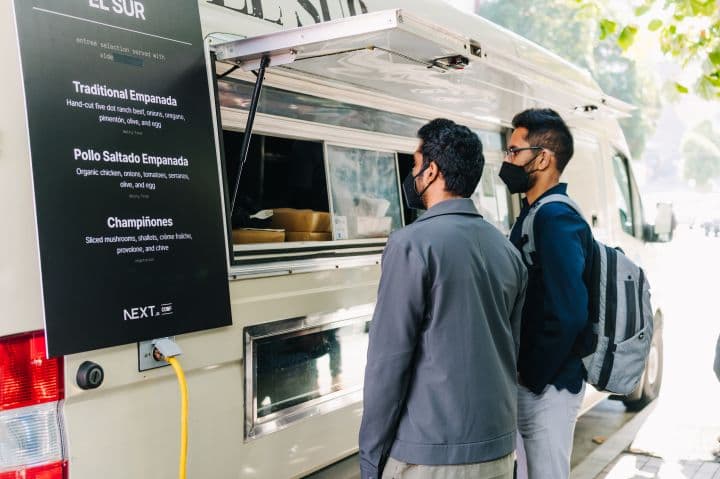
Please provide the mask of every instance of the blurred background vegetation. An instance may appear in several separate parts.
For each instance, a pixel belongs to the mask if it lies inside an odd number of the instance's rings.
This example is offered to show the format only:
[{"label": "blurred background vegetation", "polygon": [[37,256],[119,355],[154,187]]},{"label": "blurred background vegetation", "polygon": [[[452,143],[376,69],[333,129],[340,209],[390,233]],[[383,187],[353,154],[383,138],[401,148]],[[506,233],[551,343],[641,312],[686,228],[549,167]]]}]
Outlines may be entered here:
[{"label": "blurred background vegetation", "polygon": [[477,4],[476,13],[550,50],[576,65],[588,69],[605,92],[637,107],[632,117],[621,121],[632,157],[636,159],[641,157],[648,139],[654,132],[660,106],[659,92],[652,78],[639,68],[636,61],[623,55],[623,49],[615,42],[600,42],[600,23],[589,19],[585,9],[579,5],[574,6],[566,0],[536,0],[529,2],[522,0],[486,0]]},{"label": "blurred background vegetation", "polygon": [[637,107],[632,117],[621,121],[634,163],[635,170],[650,205],[658,201],[671,201],[688,204],[686,211],[707,210],[706,214],[720,214],[720,125],[720,89],[720,0],[537,0],[445,0],[459,8],[476,13],[546,48],[572,63],[588,70],[605,92]]}]

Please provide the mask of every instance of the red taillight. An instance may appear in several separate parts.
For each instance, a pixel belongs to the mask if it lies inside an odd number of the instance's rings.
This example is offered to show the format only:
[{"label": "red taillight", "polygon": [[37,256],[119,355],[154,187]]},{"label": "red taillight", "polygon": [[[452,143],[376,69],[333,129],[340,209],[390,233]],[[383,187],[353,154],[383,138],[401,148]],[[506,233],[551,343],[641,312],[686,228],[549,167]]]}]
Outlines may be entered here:
[{"label": "red taillight", "polygon": [[67,479],[67,461],[60,461],[54,463],[42,465],[43,466],[30,467],[26,469],[6,472],[0,472],[0,479]]},{"label": "red taillight", "polygon": [[68,479],[68,465],[64,442],[62,411],[64,395],[63,358],[46,359],[44,333],[39,331],[0,338],[0,479]]},{"label": "red taillight", "polygon": [[64,385],[62,358],[46,359],[45,344],[45,338],[43,332],[39,331],[0,338],[0,411],[56,401],[64,398],[63,383]]}]

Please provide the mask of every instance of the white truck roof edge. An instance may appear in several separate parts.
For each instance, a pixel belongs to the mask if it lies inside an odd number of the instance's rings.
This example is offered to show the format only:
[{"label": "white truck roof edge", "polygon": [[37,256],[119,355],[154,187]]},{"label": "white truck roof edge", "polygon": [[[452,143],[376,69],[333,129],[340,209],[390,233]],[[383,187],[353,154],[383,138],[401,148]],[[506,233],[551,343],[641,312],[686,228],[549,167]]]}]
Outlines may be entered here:
[{"label": "white truck roof edge", "polygon": [[[603,103],[615,105],[615,99],[605,95],[587,70],[579,67],[549,50],[478,15],[458,10],[439,0],[395,0],[391,2],[384,0],[364,0],[370,13],[392,8],[401,9],[404,17],[410,14],[417,18],[431,19],[436,26],[463,36],[479,43],[491,59],[509,59],[513,61],[516,73],[519,61],[523,66],[532,65],[534,73],[543,76],[550,76],[551,80],[569,84],[567,88],[582,92],[591,97],[600,107]],[[205,0],[199,0],[203,29],[209,35],[213,32],[220,32],[227,37],[234,35],[238,37],[256,36],[283,29],[283,26],[240,13],[209,3]],[[251,31],[235,29],[233,19],[239,16],[251,18],[257,22],[258,30]],[[612,108],[606,109],[613,111],[615,116],[629,116],[627,108]],[[279,0],[278,5],[290,11],[295,3],[288,0]]]},{"label": "white truck roof edge", "polygon": [[[245,38],[215,45],[218,60],[236,64],[245,70],[257,69],[262,56],[271,56],[270,67],[284,65],[295,71],[309,75],[330,78],[337,83],[365,87],[368,91],[402,97],[407,101],[444,103],[445,99],[427,98],[426,88],[433,88],[437,93],[444,90],[449,108],[453,105],[452,91],[457,87],[463,88],[464,98],[481,97],[486,87],[500,88],[521,96],[525,96],[540,105],[545,104],[560,109],[562,113],[577,112],[590,115],[594,112],[613,117],[628,117],[632,107],[603,93],[585,70],[577,70],[585,81],[578,82],[576,78],[567,78],[544,65],[516,56],[508,56],[507,50],[449,30],[401,8],[374,12]],[[480,65],[467,72],[449,74],[445,79],[430,79],[419,89],[420,93],[410,93],[415,89],[411,84],[397,90],[398,77],[410,78],[406,65],[392,60],[391,56],[417,62],[426,66],[433,66],[436,58],[445,54],[468,58],[468,62]],[[543,97],[532,93],[532,89],[492,85],[484,79],[488,68],[516,78],[527,85],[536,84],[538,89],[556,89],[554,97]],[[333,55],[349,55],[346,60],[335,60],[344,66],[341,74],[331,73],[331,67],[324,70],[295,63],[299,60],[314,59]],[[382,58],[375,56],[370,63],[361,64],[349,57],[363,50],[370,51],[376,49],[391,54],[381,68]],[[479,116],[483,106],[480,99],[475,106],[462,101],[470,116]],[[555,65],[568,63],[555,55],[547,52]],[[385,85],[374,80],[384,75],[389,78]],[[449,78],[453,75],[464,75],[468,81]],[[408,49],[411,37],[418,39],[412,48]],[[393,48],[390,44],[401,44],[408,50]],[[375,68],[376,74],[367,75],[368,68]],[[473,20],[488,23],[484,19],[474,16]],[[408,35],[407,40],[392,36]],[[525,73],[517,74],[519,64]]]}]

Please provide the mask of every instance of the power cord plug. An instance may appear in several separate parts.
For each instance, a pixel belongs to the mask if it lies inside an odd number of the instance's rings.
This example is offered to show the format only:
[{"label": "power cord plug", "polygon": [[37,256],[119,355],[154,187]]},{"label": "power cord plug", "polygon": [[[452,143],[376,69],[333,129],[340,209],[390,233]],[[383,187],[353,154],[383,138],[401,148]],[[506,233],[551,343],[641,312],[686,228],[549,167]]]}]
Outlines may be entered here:
[{"label": "power cord plug", "polygon": [[162,338],[156,340],[152,342],[153,348],[153,358],[158,361],[162,361],[182,354],[182,350],[176,342],[168,338]]}]

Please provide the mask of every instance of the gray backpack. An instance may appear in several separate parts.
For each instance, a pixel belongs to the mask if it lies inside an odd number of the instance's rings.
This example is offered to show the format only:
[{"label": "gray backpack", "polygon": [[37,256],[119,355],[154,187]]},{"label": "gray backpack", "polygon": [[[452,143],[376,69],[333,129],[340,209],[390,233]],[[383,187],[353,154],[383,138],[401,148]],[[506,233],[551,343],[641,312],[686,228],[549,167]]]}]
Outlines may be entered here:
[{"label": "gray backpack", "polygon": [[[582,359],[588,375],[587,381],[599,390],[621,395],[628,395],[636,389],[642,377],[651,345],[654,324],[650,298],[649,285],[641,268],[625,256],[623,252],[593,240],[593,263],[586,266],[586,279],[589,295],[589,322],[587,330],[592,336],[592,347]],[[582,216],[581,209],[568,197],[559,193],[542,198],[534,203],[522,225],[523,256],[527,264],[533,266],[535,257],[534,220],[537,213],[543,205],[553,202],[560,202],[569,206]]]}]

